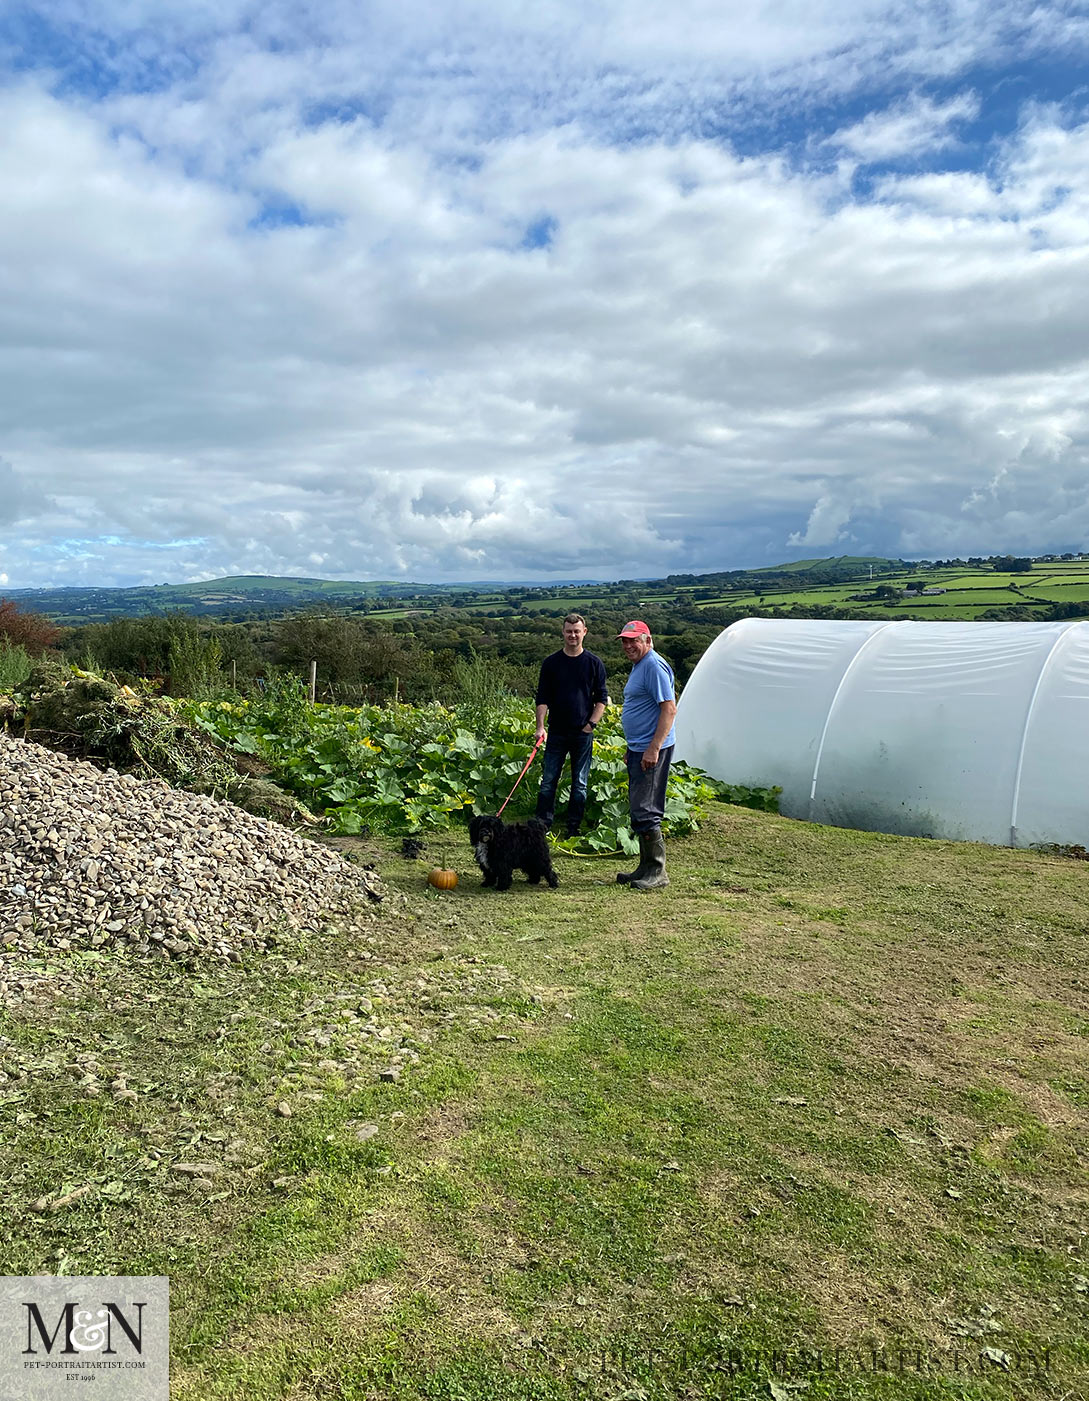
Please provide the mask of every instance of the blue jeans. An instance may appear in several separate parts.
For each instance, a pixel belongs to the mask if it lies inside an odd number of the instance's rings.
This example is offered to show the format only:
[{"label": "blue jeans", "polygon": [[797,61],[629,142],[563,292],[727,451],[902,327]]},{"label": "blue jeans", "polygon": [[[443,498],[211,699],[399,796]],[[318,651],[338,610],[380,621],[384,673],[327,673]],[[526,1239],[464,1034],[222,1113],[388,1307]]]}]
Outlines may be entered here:
[{"label": "blue jeans", "polygon": [[660,751],[656,765],[645,772],[642,768],[642,752],[627,751],[626,758],[629,786],[629,804],[632,829],[637,834],[645,834],[659,829],[664,814],[667,780],[674,749],[672,745]]},{"label": "blue jeans", "polygon": [[550,826],[554,820],[556,797],[561,775],[568,755],[571,759],[571,789],[566,815],[566,827],[569,835],[577,831],[584,815],[587,798],[587,786],[593,747],[593,735],[579,731],[564,735],[550,730],[544,753],[543,769],[536,810],[536,816]]}]

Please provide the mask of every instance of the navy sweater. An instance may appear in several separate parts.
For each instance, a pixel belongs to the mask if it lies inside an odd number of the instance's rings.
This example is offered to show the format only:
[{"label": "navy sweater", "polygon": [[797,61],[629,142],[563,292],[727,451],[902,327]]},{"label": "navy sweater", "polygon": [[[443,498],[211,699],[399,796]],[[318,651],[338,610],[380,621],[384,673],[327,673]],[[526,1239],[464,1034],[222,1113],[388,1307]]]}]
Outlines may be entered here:
[{"label": "navy sweater", "polygon": [[576,657],[569,657],[562,649],[547,657],[541,667],[536,697],[536,705],[546,705],[549,711],[548,728],[567,733],[583,729],[596,703],[608,704],[604,663],[594,654],[584,650]]}]

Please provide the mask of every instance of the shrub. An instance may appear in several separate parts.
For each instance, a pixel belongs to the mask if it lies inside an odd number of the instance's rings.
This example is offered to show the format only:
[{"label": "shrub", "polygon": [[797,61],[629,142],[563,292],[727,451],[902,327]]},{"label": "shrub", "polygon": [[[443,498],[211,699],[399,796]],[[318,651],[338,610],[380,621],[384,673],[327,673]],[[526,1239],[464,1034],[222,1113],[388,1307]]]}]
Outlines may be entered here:
[{"label": "shrub", "polygon": [[482,658],[470,647],[468,657],[457,656],[453,666],[454,680],[459,698],[455,707],[458,720],[466,729],[476,733],[486,733],[515,698],[507,683],[504,664],[494,658]]},{"label": "shrub", "polygon": [[0,636],[0,693],[10,693],[23,683],[30,674],[32,667],[31,661],[26,651],[22,646],[11,643],[7,637]]},{"label": "shrub", "polygon": [[12,600],[0,598],[0,637],[6,640],[8,644],[22,649],[27,656],[36,657],[55,646],[62,632],[42,614],[23,610]]},{"label": "shrub", "polygon": [[206,639],[191,630],[179,630],[171,642],[168,657],[171,693],[176,696],[186,696],[196,699],[210,699],[224,689],[224,678],[221,670],[222,650],[219,641],[214,637]]}]

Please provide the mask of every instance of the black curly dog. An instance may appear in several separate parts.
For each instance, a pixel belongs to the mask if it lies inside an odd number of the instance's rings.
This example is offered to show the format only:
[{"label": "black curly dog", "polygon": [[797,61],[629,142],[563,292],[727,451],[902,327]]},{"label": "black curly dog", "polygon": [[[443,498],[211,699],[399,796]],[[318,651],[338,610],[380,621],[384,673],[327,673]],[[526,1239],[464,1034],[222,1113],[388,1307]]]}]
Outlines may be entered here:
[{"label": "black curly dog", "polygon": [[547,842],[547,825],[535,818],[523,824],[505,824],[496,816],[474,816],[469,825],[469,835],[477,862],[483,873],[483,884],[504,892],[511,887],[513,871],[520,869],[526,873],[528,883],[538,884],[543,876],[552,889],[558,886],[558,878],[553,868]]}]

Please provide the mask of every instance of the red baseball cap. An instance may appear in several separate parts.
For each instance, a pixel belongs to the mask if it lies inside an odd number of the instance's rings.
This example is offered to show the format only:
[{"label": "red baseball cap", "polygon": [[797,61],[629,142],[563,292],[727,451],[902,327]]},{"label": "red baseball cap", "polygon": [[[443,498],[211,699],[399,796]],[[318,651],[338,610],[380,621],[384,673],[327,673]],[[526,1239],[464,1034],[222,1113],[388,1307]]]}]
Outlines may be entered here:
[{"label": "red baseball cap", "polygon": [[620,633],[616,635],[619,638],[638,636],[651,637],[651,632],[648,626],[645,622],[638,620],[634,620],[626,623],[623,627]]}]

